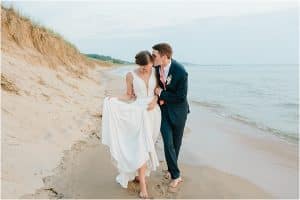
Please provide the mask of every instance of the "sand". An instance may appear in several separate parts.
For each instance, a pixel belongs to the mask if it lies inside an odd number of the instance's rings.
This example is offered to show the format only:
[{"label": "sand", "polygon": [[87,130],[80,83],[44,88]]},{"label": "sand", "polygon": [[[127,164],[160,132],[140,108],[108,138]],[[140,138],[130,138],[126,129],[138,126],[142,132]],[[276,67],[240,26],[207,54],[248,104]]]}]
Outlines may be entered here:
[{"label": "sand", "polygon": [[192,112],[188,120],[187,124],[190,129],[190,133],[184,139],[184,144],[182,148],[182,153],[179,159],[182,162],[197,166],[206,165],[210,166],[227,173],[241,177],[253,183],[276,198],[298,198],[298,179],[299,175],[298,168],[298,145],[287,141],[276,136],[235,120],[222,116],[204,107],[199,107],[198,105],[191,103],[191,108]]},{"label": "sand", "polygon": [[[86,86],[83,81],[77,81],[82,89],[75,93],[69,91],[68,102],[60,101],[60,106],[55,108],[35,100],[24,107],[24,101],[20,106],[13,109],[17,104],[13,103],[5,116],[7,122],[13,123],[17,116],[24,120],[18,119],[21,123],[12,130],[13,125],[5,125],[4,137],[5,137],[3,148],[5,154],[3,162],[4,176],[2,187],[2,198],[137,198],[139,186],[131,181],[127,190],[115,182],[117,171],[111,163],[110,156],[107,148],[101,144],[101,114],[102,102],[104,95],[109,94],[115,95],[120,93],[124,90],[123,78],[106,73],[106,68],[100,68],[90,72],[90,77],[93,77],[94,81],[86,80]],[[147,179],[149,194],[155,198],[269,198],[273,196],[245,178],[225,172],[209,165],[196,165],[180,162],[184,183],[174,190],[168,188],[169,181],[162,177],[166,168],[163,155],[162,142],[160,138],[157,144],[157,149],[161,162],[160,168]],[[194,132],[187,126],[184,141]],[[186,158],[190,156],[183,149],[181,157]],[[45,112],[50,114],[46,121],[41,115]],[[20,116],[20,113],[26,113],[28,117]],[[9,94],[6,94],[4,100],[8,99]],[[183,145],[188,145],[185,141]],[[4,101],[9,105],[8,101]],[[9,119],[8,115],[12,115]],[[52,118],[49,116],[57,116]]]},{"label": "sand", "polygon": [[[106,148],[99,144],[99,139],[91,136],[87,141],[74,144],[71,150],[66,153],[62,163],[56,170],[57,173],[53,176],[45,178],[45,187],[39,190],[33,195],[27,195],[22,197],[29,198],[41,198],[45,197],[60,198],[137,198],[139,187],[136,183],[130,182],[128,189],[123,189],[115,182],[114,177],[118,174],[110,161],[110,157]],[[269,197],[263,191],[253,184],[237,176],[233,176],[210,167],[209,166],[195,167],[188,165],[180,165],[184,174],[184,184],[176,190],[172,190],[168,189],[168,180],[163,178],[163,170],[166,168],[164,162],[161,162],[161,166],[158,171],[154,173],[147,179],[148,183],[148,190],[152,197],[159,198],[256,198]]]},{"label": "sand", "polygon": [[1,134],[1,146],[2,154],[1,168],[2,198],[17,198],[28,193],[34,193],[35,190],[43,186],[42,178],[54,173],[51,171],[57,166],[62,158],[64,150],[68,150],[77,141],[93,133],[98,129],[101,110],[101,103],[104,95],[104,85],[99,78],[105,67],[98,67],[94,68],[92,73],[81,77],[77,77],[65,70],[65,67],[58,67],[58,70],[54,70],[46,66],[26,62],[22,57],[29,53],[21,49],[15,49],[15,54],[2,52],[1,75],[5,77],[5,82],[1,82],[9,87],[2,87],[1,94]]}]

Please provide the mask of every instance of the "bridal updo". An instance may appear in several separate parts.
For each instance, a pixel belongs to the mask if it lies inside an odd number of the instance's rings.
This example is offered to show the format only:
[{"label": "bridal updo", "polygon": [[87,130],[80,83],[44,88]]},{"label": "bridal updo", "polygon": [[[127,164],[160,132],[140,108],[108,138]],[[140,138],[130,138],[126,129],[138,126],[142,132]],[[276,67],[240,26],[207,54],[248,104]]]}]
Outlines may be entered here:
[{"label": "bridal updo", "polygon": [[137,65],[144,66],[148,64],[150,63],[148,62],[153,62],[153,58],[150,52],[146,50],[142,51],[140,51],[140,52],[136,54],[135,58],[135,62]]}]

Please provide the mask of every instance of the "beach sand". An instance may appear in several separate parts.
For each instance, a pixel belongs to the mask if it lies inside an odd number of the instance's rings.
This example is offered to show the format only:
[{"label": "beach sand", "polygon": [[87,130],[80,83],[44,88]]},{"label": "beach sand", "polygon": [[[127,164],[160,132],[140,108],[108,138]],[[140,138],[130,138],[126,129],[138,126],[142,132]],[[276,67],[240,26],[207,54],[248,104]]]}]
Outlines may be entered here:
[{"label": "beach sand", "polygon": [[[45,197],[60,198],[137,198],[137,194],[139,190],[139,185],[131,181],[127,189],[122,188],[114,181],[117,174],[115,167],[111,163],[109,153],[105,147],[99,144],[99,139],[95,137],[91,137],[87,140],[76,144],[72,146],[71,150],[66,153],[62,163],[56,170],[56,175],[44,178],[45,187],[40,189],[33,195],[25,195],[24,198],[41,198]],[[163,178],[163,171],[166,167],[163,161],[158,171],[151,174],[150,178],[147,178],[148,184],[148,190],[152,197],[159,198],[262,198],[270,197],[258,187],[246,180],[220,171],[207,166],[197,167],[186,165],[181,165],[184,176],[184,182],[178,189],[174,190],[167,189],[169,181]]]},{"label": "beach sand", "polygon": [[[94,69],[92,74],[80,78],[72,76],[61,67],[60,70],[54,70],[47,67],[28,63],[18,56],[2,53],[2,74],[12,86],[10,88],[15,88],[16,93],[8,89],[1,90],[1,143],[1,151],[2,155],[1,166],[1,182],[2,198],[17,198],[27,193],[32,193],[38,188],[43,186],[42,178],[53,173],[52,171],[59,163],[63,155],[64,150],[70,149],[73,144],[92,133],[99,125],[100,114],[102,108],[101,104],[104,92],[104,86],[98,78],[103,68],[98,67]],[[14,52],[23,55],[28,52],[16,49]],[[92,78],[93,75],[97,75],[97,79]]]},{"label": "beach sand", "polygon": [[[73,143],[72,147],[64,153],[59,165],[53,170],[51,175],[42,178],[44,185],[38,189],[33,193],[28,193],[21,196],[23,198],[137,198],[139,187],[136,183],[130,182],[128,189],[123,189],[115,180],[117,172],[110,159],[110,155],[107,147],[101,144],[101,135],[100,128],[101,117],[91,121],[93,128],[88,129],[84,135],[88,137],[83,137],[78,141]],[[149,194],[155,198],[272,198],[272,195],[248,180],[239,176],[228,173],[206,164],[198,165],[187,151],[183,149],[180,157],[187,159],[191,158],[190,163],[180,162],[180,166],[184,182],[176,189],[172,189],[168,188],[169,181],[163,177],[166,166],[164,160],[161,137],[156,145],[161,162],[159,170],[152,172],[151,176],[147,178]],[[103,90],[104,94],[116,95],[122,93],[124,88],[124,79],[110,74],[106,72],[102,72],[98,78],[106,80]],[[183,147],[188,145],[187,140],[194,131],[187,126],[185,134]],[[101,112],[101,100],[94,110],[97,113]],[[202,151],[200,147],[194,151]]]}]

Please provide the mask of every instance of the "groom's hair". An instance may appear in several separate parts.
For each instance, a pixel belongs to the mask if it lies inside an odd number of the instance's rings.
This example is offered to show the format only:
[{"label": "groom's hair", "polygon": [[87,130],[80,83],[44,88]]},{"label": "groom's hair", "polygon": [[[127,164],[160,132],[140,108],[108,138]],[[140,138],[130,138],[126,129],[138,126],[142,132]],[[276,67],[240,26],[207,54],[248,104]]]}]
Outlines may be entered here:
[{"label": "groom's hair", "polygon": [[159,43],[155,45],[152,48],[152,49],[157,50],[160,54],[161,56],[166,55],[168,59],[171,59],[173,51],[172,52],[172,47],[167,43]]}]

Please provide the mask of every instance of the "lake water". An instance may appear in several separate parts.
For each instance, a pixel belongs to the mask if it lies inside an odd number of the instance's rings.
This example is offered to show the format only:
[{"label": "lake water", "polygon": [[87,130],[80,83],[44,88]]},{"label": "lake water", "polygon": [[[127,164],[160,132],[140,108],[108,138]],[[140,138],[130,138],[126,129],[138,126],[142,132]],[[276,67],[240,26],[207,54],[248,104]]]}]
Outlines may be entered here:
[{"label": "lake water", "polygon": [[[297,143],[299,138],[298,131],[298,108],[299,104],[298,95],[298,65],[258,65],[210,66],[186,64],[185,67],[189,74],[189,89],[188,94],[189,100],[201,106],[204,106],[220,115],[237,120],[259,129],[262,129],[281,138]],[[113,72],[124,76],[128,70],[135,66],[126,66],[115,69]]]}]

